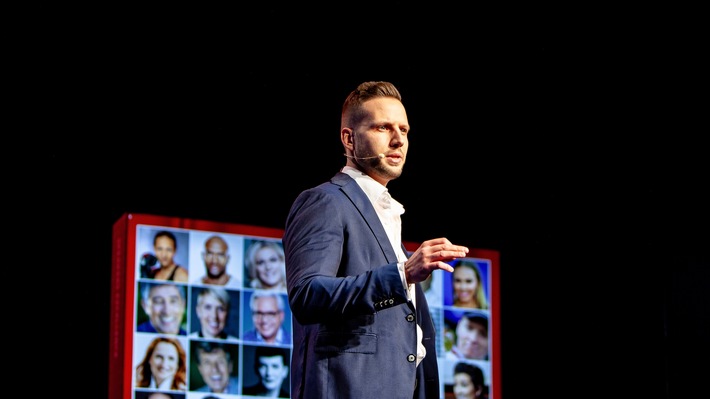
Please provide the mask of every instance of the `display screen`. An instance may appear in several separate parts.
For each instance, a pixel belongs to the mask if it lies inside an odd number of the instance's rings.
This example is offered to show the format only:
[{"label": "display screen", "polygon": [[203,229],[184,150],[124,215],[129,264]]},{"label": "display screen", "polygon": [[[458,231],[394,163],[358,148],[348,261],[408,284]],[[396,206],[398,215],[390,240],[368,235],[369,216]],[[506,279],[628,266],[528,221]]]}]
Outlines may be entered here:
[{"label": "display screen", "polygon": [[[111,359],[109,385],[111,399],[228,399],[258,397],[290,397],[290,357],[292,346],[292,320],[286,292],[282,230],[245,225],[149,215],[125,214],[114,226],[114,257],[112,291]],[[498,299],[498,255],[496,251],[471,249],[471,257],[450,262],[455,268],[453,273],[437,271],[423,285],[438,333],[437,342],[442,398],[453,398],[460,381],[471,378],[481,391],[481,398],[493,398],[499,384]],[[417,243],[405,242],[409,251],[417,249]]]}]

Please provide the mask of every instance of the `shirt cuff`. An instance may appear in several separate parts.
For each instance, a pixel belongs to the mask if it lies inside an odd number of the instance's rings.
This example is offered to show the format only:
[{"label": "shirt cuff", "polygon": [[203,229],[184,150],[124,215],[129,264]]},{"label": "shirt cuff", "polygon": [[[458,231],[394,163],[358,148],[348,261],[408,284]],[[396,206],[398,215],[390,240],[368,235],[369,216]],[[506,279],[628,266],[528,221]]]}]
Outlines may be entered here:
[{"label": "shirt cuff", "polygon": [[404,262],[399,262],[398,264],[397,262],[397,267],[400,274],[401,280],[404,288],[407,294],[407,298],[408,300],[412,300],[410,293],[410,288],[407,283],[406,278],[404,267]]}]

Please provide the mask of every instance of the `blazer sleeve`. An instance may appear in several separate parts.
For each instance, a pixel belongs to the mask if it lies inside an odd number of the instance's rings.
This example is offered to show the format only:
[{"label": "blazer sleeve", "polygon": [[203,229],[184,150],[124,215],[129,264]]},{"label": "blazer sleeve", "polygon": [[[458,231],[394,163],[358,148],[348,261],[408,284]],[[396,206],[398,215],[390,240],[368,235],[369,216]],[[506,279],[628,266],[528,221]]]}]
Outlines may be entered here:
[{"label": "blazer sleeve", "polygon": [[[302,192],[294,202],[287,218],[283,240],[286,256],[286,270],[289,301],[293,315],[300,324],[324,323],[335,319],[374,314],[378,310],[408,302],[397,266],[396,257],[392,258],[388,253],[394,254],[373,208],[362,192],[363,202],[354,201],[334,184],[324,183],[327,187],[321,186]],[[363,209],[366,202],[369,209]]]}]

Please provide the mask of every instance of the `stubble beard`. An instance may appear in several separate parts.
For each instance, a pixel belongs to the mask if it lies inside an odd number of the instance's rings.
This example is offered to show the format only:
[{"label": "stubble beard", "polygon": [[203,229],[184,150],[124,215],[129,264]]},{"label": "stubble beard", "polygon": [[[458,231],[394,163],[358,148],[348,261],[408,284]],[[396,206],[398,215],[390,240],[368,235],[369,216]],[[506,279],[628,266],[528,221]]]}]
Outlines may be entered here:
[{"label": "stubble beard", "polygon": [[[353,158],[354,161],[358,166],[360,170],[366,173],[373,173],[388,181],[393,180],[401,176],[405,162],[404,157],[401,163],[393,166],[388,164],[385,158],[373,157],[369,155],[367,156],[372,158],[365,159],[357,159]],[[358,148],[353,154],[359,153],[364,154],[371,154],[373,151],[369,149]]]},{"label": "stubble beard", "polygon": [[386,164],[384,160],[377,158],[379,159],[370,160],[371,165],[369,165],[377,174],[388,180],[393,180],[401,176],[403,169],[403,164],[395,166],[391,166]]}]

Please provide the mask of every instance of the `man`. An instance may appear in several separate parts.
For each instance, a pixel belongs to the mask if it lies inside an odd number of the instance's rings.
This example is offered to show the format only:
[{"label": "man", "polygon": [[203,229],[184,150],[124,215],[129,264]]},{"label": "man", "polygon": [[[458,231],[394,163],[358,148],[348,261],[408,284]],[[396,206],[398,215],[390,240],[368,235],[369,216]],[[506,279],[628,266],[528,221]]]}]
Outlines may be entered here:
[{"label": "man", "polygon": [[259,380],[257,384],[244,388],[243,394],[246,395],[266,397],[276,397],[287,398],[291,396],[288,391],[284,389],[283,384],[287,378],[289,373],[289,366],[288,368],[289,357],[288,350],[284,348],[264,346],[260,346],[255,348],[255,356],[254,369]]},{"label": "man", "polygon": [[194,390],[198,392],[205,392],[235,394],[239,394],[239,379],[235,375],[233,360],[230,352],[225,344],[206,341],[191,341],[195,346],[195,355],[197,364],[197,368],[205,385]]},{"label": "man", "polygon": [[292,338],[289,332],[282,327],[285,320],[285,301],[282,295],[277,292],[272,291],[256,290],[252,294],[249,302],[254,328],[244,333],[243,340],[272,344],[292,345]]},{"label": "man", "polygon": [[180,286],[170,283],[141,283],[141,306],[149,320],[142,323],[137,326],[137,332],[144,332],[186,335],[186,330],[182,328],[184,314],[186,309],[186,295],[184,286]]},{"label": "man", "polygon": [[[291,394],[293,398],[438,398],[440,390],[435,344],[435,330],[424,294],[419,284],[435,270],[453,271],[448,262],[467,255],[468,248],[452,244],[446,237],[427,240],[408,258],[401,242],[401,216],[404,207],[389,196],[386,184],[400,176],[406,160],[410,127],[399,91],[389,82],[364,82],[346,98],[342,109],[340,135],[346,158],[346,166],[329,181],[301,193],[293,203],[286,220],[283,242],[286,255],[287,287],[293,317],[294,346],[291,365]],[[428,190],[431,184],[422,181],[422,188]]]},{"label": "man", "polygon": [[488,315],[482,311],[468,311],[462,315],[456,324],[455,333],[455,341],[450,350],[445,355],[448,360],[466,359],[481,360],[488,360],[489,345],[488,332]]},{"label": "man", "polygon": [[227,272],[227,265],[230,259],[229,251],[229,247],[226,241],[220,235],[212,235],[205,240],[204,249],[202,253],[202,257],[205,267],[206,273],[192,283],[199,284],[205,284],[220,285],[229,288],[240,288],[242,282],[236,277]]},{"label": "man", "polygon": [[208,288],[194,288],[193,293],[197,290],[197,302],[195,306],[195,311],[199,325],[199,330],[191,332],[190,337],[196,338],[237,340],[235,336],[228,334],[226,330],[231,306],[230,302],[231,298],[229,293],[226,289],[219,287],[212,287]]}]

